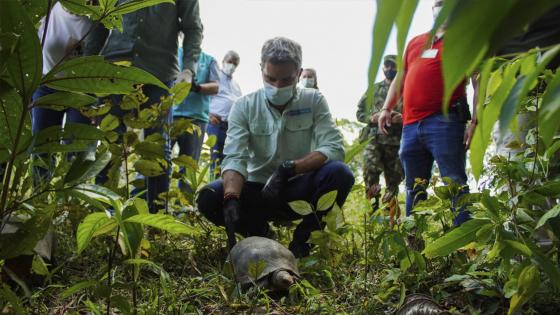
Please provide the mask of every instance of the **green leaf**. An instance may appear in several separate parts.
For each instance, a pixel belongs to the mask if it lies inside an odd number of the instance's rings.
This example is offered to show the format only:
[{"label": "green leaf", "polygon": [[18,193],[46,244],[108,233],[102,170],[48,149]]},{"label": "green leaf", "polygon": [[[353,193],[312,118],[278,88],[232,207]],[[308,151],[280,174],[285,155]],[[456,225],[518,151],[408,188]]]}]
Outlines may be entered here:
[{"label": "green leaf", "polygon": [[[387,43],[390,34],[393,28],[394,22],[396,21],[400,8],[403,7],[403,0],[377,0],[377,4],[376,15],[374,21],[372,47],[372,53],[368,73],[368,80],[369,84],[367,94],[367,103],[371,103],[371,99],[374,92],[373,87],[377,74]],[[406,20],[403,13],[403,20]],[[404,26],[404,21],[400,24]]]},{"label": "green leaf", "polygon": [[517,241],[511,240],[504,240],[504,243],[508,244],[509,246],[518,252],[528,257],[531,257],[533,253],[532,252],[526,245]]},{"label": "green leaf", "polygon": [[25,115],[24,124],[20,137],[20,141],[16,151],[22,159],[27,159],[29,154],[26,151],[31,142],[31,121],[29,113],[22,103],[22,99],[13,88],[9,87],[0,80],[0,163],[6,161],[13,150],[19,124],[23,115]]},{"label": "green leaf", "polygon": [[397,63],[398,67],[398,71],[402,71],[404,65],[400,61],[404,55],[406,40],[412,20],[418,4],[419,0],[408,0],[403,2],[398,15],[396,19],[397,35],[397,48],[399,60]]},{"label": "green leaf", "polygon": [[67,92],[61,91],[63,92],[57,92],[43,96],[36,100],[33,105],[36,107],[46,108],[58,111],[61,111],[67,108],[79,109],[87,105],[93,104],[97,102],[97,98],[85,94],[77,93]]},{"label": "green leaf", "polygon": [[517,292],[511,299],[510,303],[510,307],[508,311],[508,315],[510,315],[514,313],[524,305],[537,291],[540,285],[540,272],[537,267],[532,265],[524,268],[520,275],[518,279],[518,287]]},{"label": "green leaf", "polygon": [[34,274],[45,276],[49,274],[49,271],[47,266],[44,261],[40,255],[34,255],[32,263],[32,270]]},{"label": "green leaf", "polygon": [[168,215],[162,214],[138,214],[126,219],[125,222],[133,222],[143,224],[162,230],[169,232],[173,234],[178,234],[195,235],[200,233],[196,229],[181,222],[177,220],[173,217]]},{"label": "green leaf", "polygon": [[163,89],[168,90],[166,86],[154,76],[143,70],[133,67],[118,66],[104,61],[103,57],[99,56],[88,56],[70,60],[52,69],[43,79],[41,83],[58,90],[88,93],[125,94],[136,91],[135,85],[140,84],[149,84],[157,86]]},{"label": "green leaf", "polygon": [[560,272],[558,269],[558,263],[554,262],[548,257],[540,252],[536,246],[532,246],[532,250],[534,254],[532,258],[538,265],[546,274],[556,289],[560,289]]},{"label": "green leaf", "polygon": [[72,286],[61,293],[60,296],[63,299],[65,299],[76,293],[80,291],[94,286],[97,285],[98,281],[96,280],[87,280],[78,283]]},{"label": "green leaf", "polygon": [[7,62],[9,58],[14,52],[17,44],[18,38],[15,33],[0,33],[0,47],[3,49],[0,49],[0,73],[4,72]]},{"label": "green leaf", "polygon": [[66,186],[72,186],[79,183],[84,183],[98,175],[106,166],[110,162],[111,158],[111,153],[108,151],[97,157],[95,161],[88,161],[80,159],[77,160],[73,163],[65,177],[64,181]]},{"label": "green leaf", "polygon": [[547,146],[550,146],[553,138],[559,127],[558,121],[560,121],[560,72],[557,71],[554,77],[547,87],[542,99],[542,104],[538,119],[539,119],[540,135]]},{"label": "green leaf", "polygon": [[[498,88],[493,94],[489,94],[491,101],[485,106],[478,109],[478,122],[471,145],[472,150],[470,157],[470,161],[475,178],[479,178],[482,173],[483,167],[483,157],[490,140],[492,131],[497,120],[503,104],[509,92],[515,83],[515,77],[520,66],[520,62],[515,62],[493,73],[489,83],[491,85],[493,80],[499,82]],[[487,93],[493,93],[490,89]]]},{"label": "green leaf", "polygon": [[100,124],[99,128],[104,131],[110,131],[116,129],[119,125],[120,123],[119,118],[114,115],[110,114],[108,114],[108,115],[104,117]]},{"label": "green leaf", "polygon": [[261,259],[261,260],[250,262],[248,265],[248,269],[247,271],[250,278],[254,281],[258,280],[264,271],[267,265],[266,261]]},{"label": "green leaf", "polygon": [[[134,152],[142,157],[147,159],[151,159],[164,158],[164,143],[152,142],[147,142],[146,141],[137,143],[134,147]],[[179,163],[183,162],[185,155],[181,155],[175,160]],[[191,158],[192,162],[196,165],[196,161]]]},{"label": "green leaf", "polygon": [[307,202],[303,200],[297,200],[288,203],[291,209],[298,214],[302,216],[310,215],[313,211],[312,206]]},{"label": "green leaf", "polygon": [[540,228],[541,227],[545,225],[548,220],[556,217],[560,215],[560,205],[556,205],[551,209],[546,212],[539,220],[535,228],[536,229]]},{"label": "green leaf", "polygon": [[81,184],[76,186],[74,190],[79,193],[87,196],[93,199],[107,204],[112,206],[113,201],[117,200],[121,198],[121,196],[107,188],[102,186],[91,184]]},{"label": "green leaf", "polygon": [[348,164],[357,156],[361,153],[370,142],[372,140],[371,138],[363,142],[358,142],[354,143],[351,147],[346,150],[345,155],[344,161],[347,165]]},{"label": "green leaf", "polygon": [[134,165],[135,170],[145,176],[150,177],[156,176],[160,175],[165,174],[165,169],[163,165],[162,164],[155,161],[154,161],[142,159],[137,161]]},{"label": "green leaf", "polygon": [[556,180],[552,181],[548,181],[532,190],[530,190],[536,192],[542,195],[548,197],[555,197],[560,195],[560,181]]},{"label": "green leaf", "polygon": [[133,12],[140,9],[152,6],[163,3],[169,3],[175,5],[175,1],[171,0],[129,0],[117,6],[113,9],[109,11],[111,15],[122,15]]},{"label": "green leaf", "polygon": [[79,15],[89,16],[92,20],[98,20],[101,18],[102,10],[100,6],[87,5],[85,0],[59,0],[64,7],[64,8],[73,13]]},{"label": "green leaf", "polygon": [[466,245],[475,240],[476,240],[476,232],[486,225],[490,225],[490,221],[485,219],[471,219],[442,236],[431,243],[428,244],[422,253],[429,258],[445,256]]},{"label": "green leaf", "polygon": [[173,100],[173,104],[178,104],[182,102],[188,95],[191,89],[191,83],[183,82],[176,84],[170,89],[170,93],[172,96]]},{"label": "green leaf", "polygon": [[80,254],[89,244],[94,235],[98,229],[106,224],[112,220],[116,220],[105,212],[95,212],[85,217],[83,221],[79,225],[77,231],[77,254]]},{"label": "green leaf", "polygon": [[2,10],[0,10],[0,30],[4,33],[9,33],[16,34],[18,39],[15,49],[6,62],[6,66],[9,74],[9,83],[18,90],[18,92],[25,103],[30,102],[32,95],[39,84],[42,74],[42,67],[41,48],[36,30],[28,15],[20,1],[2,1]]},{"label": "green leaf", "polygon": [[185,168],[192,171],[197,171],[198,169],[198,164],[196,160],[189,156],[181,154],[176,158],[173,159],[172,162],[177,165]]},{"label": "green leaf", "polygon": [[7,307],[8,311],[13,311],[15,314],[20,315],[28,314],[23,306],[23,302],[21,300],[11,289],[6,283],[2,283],[1,285],[2,285],[0,292],[0,296],[2,297],[1,301],[6,301],[11,304],[11,309]]},{"label": "green leaf", "polygon": [[325,211],[331,208],[334,203],[336,200],[337,195],[338,191],[336,189],[325,194],[320,197],[317,203],[317,211]]}]

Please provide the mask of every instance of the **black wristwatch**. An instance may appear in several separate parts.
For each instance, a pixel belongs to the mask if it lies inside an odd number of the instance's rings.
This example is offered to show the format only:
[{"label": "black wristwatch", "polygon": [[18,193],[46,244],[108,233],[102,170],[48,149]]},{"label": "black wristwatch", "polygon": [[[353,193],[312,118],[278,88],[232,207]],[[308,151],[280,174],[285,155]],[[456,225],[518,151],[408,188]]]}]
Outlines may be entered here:
[{"label": "black wristwatch", "polygon": [[285,160],[281,165],[281,166],[283,170],[282,172],[286,178],[287,179],[292,177],[296,175],[295,168],[295,161],[293,160]]}]

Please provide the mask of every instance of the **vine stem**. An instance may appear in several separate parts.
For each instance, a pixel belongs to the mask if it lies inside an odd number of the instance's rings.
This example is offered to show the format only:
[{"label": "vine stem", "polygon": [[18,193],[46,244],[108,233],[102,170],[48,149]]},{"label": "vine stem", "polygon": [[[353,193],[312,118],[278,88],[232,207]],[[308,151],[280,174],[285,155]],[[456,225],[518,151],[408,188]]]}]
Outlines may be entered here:
[{"label": "vine stem", "polygon": [[52,0],[48,0],[47,9],[44,27],[42,36],[41,41],[41,46],[43,49],[45,41],[47,33],[47,31],[50,19],[52,4]]}]

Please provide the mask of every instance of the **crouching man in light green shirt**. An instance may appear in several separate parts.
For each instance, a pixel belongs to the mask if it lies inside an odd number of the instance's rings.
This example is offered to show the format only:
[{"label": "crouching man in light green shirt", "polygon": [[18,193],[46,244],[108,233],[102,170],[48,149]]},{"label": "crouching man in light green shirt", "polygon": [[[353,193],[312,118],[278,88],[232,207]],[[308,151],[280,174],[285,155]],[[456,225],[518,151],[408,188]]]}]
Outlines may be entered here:
[{"label": "crouching man in light green shirt", "polygon": [[[264,88],[240,98],[233,106],[228,118],[229,123],[224,151],[225,157],[222,163],[222,179],[212,182],[201,190],[198,200],[198,209],[214,224],[226,226],[230,248],[235,244],[235,232],[248,236],[269,236],[269,221],[283,221],[303,218],[289,208],[288,201],[305,200],[315,206],[320,196],[337,189],[337,203],[341,208],[354,182],[354,178],[349,168],[342,162],[344,155],[342,135],[335,125],[325,99],[318,90],[296,87],[301,71],[302,54],[300,45],[290,39],[278,37],[265,42],[261,54],[261,66]],[[302,221],[295,229],[293,239],[288,248],[298,257],[309,256],[310,246],[307,242],[312,231],[323,228],[324,224],[320,218],[329,211],[304,216]]]}]

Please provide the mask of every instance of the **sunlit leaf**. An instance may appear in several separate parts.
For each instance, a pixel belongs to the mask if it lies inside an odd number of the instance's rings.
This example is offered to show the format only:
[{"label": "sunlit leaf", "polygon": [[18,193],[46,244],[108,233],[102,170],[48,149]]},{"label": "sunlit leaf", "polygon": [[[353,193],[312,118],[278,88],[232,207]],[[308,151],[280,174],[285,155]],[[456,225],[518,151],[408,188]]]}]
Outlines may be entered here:
[{"label": "sunlit leaf", "polygon": [[77,253],[79,254],[88,246],[90,242],[97,230],[99,228],[103,226],[112,220],[114,221],[115,219],[110,217],[106,212],[97,212],[90,214],[79,224],[77,232]]},{"label": "sunlit leaf", "polygon": [[92,104],[97,102],[97,98],[85,94],[68,92],[61,91],[46,95],[41,97],[34,102],[34,106],[44,108],[60,111],[69,108],[79,109],[84,106]]},{"label": "sunlit leaf", "polygon": [[303,200],[295,200],[297,201],[292,201],[288,203],[291,209],[295,212],[302,216],[310,215],[313,211],[312,206],[307,202]]},{"label": "sunlit leaf", "polygon": [[489,224],[491,221],[484,219],[471,219],[432,242],[428,244],[422,253],[429,258],[443,256],[445,256],[466,245],[476,240],[476,232],[484,226]]},{"label": "sunlit leaf", "polygon": [[540,285],[541,280],[540,276],[540,272],[537,267],[532,265],[524,268],[520,275],[518,279],[518,286],[517,293],[511,298],[510,303],[510,307],[508,311],[508,315],[514,314],[517,310],[521,308],[537,291]]},{"label": "sunlit leaf", "polygon": [[183,223],[177,220],[173,217],[169,215],[161,214],[138,214],[126,219],[125,222],[132,222],[144,224],[155,228],[169,232],[173,234],[178,234],[195,235],[200,232],[194,228]]},{"label": "sunlit leaf", "polygon": [[253,281],[255,281],[259,279],[264,271],[267,265],[266,261],[262,260],[257,260],[259,261],[250,262],[248,265],[248,271],[247,269],[248,274]]},{"label": "sunlit leaf", "polygon": [[336,199],[338,192],[336,189],[325,194],[320,197],[317,203],[317,211],[325,211],[330,209],[336,200]]}]

